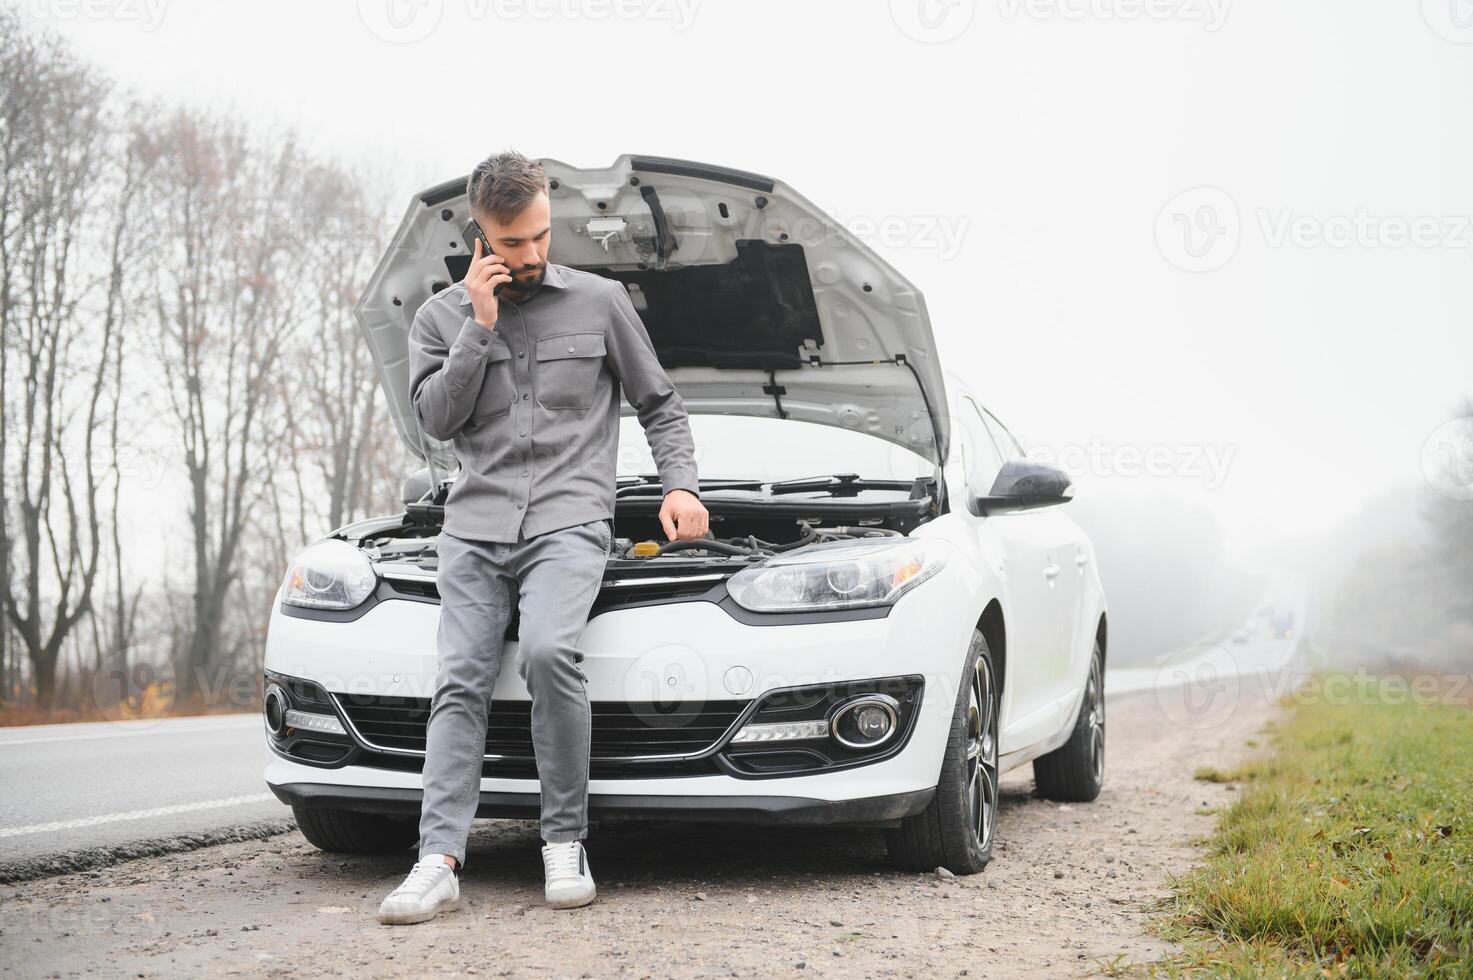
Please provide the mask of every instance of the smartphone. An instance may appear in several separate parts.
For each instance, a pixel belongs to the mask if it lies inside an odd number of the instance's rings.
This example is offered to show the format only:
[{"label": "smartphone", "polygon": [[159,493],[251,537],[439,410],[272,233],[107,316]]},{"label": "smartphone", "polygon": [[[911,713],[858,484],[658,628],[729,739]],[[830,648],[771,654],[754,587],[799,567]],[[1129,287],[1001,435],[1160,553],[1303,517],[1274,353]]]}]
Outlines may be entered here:
[{"label": "smartphone", "polygon": [[[474,243],[478,238],[481,244],[481,256],[490,255],[493,251],[488,240],[474,219],[469,219],[462,230],[462,236],[468,255],[475,255]],[[499,295],[506,283],[498,283],[493,289],[493,295]]]}]

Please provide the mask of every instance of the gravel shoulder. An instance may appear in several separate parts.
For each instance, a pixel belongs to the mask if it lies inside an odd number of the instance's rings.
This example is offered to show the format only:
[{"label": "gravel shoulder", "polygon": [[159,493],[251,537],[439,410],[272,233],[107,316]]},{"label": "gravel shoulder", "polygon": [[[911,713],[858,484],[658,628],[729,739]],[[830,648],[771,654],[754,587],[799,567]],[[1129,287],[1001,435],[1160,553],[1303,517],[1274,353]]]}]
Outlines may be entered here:
[{"label": "gravel shoulder", "polygon": [[1170,952],[1148,927],[1170,876],[1191,866],[1213,819],[1199,811],[1231,799],[1231,790],[1191,778],[1200,765],[1233,765],[1277,709],[1258,698],[1243,698],[1231,715],[1197,730],[1172,721],[1155,695],[1147,691],[1109,701],[1106,790],[1093,804],[1058,805],[1031,797],[1031,766],[1004,776],[998,843],[989,869],[968,879],[896,872],[887,867],[878,833],[601,823],[587,845],[601,897],[588,909],[555,912],[542,907],[539,842],[531,822],[479,821],[474,828],[461,910],[416,927],[380,927],[374,917],[379,902],[407,870],[413,856],[343,858],[316,851],[296,832],[0,887],[0,972],[9,977],[86,976],[492,976],[645,977],[815,975],[854,977],[1081,975]]}]

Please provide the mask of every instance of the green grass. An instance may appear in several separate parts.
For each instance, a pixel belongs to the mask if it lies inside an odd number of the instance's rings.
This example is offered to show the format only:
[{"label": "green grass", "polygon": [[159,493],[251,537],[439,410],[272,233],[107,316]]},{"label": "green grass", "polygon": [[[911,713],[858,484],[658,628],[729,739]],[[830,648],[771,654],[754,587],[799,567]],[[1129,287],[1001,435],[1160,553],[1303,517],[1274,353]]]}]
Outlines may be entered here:
[{"label": "green grass", "polygon": [[[1186,954],[1155,966],[1167,975],[1473,977],[1473,713],[1462,707],[1431,705],[1319,704],[1297,707],[1290,719],[1273,733],[1277,754],[1234,770],[1229,777],[1241,782],[1242,796],[1221,812],[1205,865],[1177,882],[1164,933],[1185,944]],[[1227,774],[1204,768],[1196,778],[1217,780]]]}]

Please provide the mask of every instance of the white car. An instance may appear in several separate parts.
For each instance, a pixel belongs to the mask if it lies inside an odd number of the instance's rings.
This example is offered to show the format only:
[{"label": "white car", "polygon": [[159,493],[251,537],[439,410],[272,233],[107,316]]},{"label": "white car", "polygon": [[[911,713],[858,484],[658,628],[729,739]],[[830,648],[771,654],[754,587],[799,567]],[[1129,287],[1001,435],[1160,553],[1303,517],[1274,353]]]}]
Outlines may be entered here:
[{"label": "white car", "polygon": [[[1103,780],[1106,608],[1090,541],[1064,511],[1072,490],[1063,472],[1027,460],[1019,444],[954,373],[941,369],[922,294],[856,237],[781,182],[741,171],[665,158],[621,156],[610,169],[582,170],[547,159],[554,226],[551,260],[622,281],[691,416],[713,544],[664,543],[657,519],[661,490],[626,402],[613,553],[580,644],[593,712],[590,817],[862,825],[883,828],[894,863],[907,869],[981,871],[993,852],[1000,773],[1032,761],[1038,792],[1051,800],[1087,801],[1098,795]],[[265,662],[266,781],[314,845],[334,852],[406,849],[416,843],[426,725],[437,670],[436,540],[455,463],[451,448],[419,431],[409,396],[406,338],[417,307],[460,276],[468,261],[459,231],[469,215],[461,178],[418,194],[355,310],[380,372],[389,408],[406,445],[426,466],[405,481],[404,511],[339,528],[296,557],[273,604]],[[540,801],[529,731],[529,695],[516,669],[502,669],[492,698],[478,815],[535,819]],[[517,656],[514,617],[504,657]]]}]

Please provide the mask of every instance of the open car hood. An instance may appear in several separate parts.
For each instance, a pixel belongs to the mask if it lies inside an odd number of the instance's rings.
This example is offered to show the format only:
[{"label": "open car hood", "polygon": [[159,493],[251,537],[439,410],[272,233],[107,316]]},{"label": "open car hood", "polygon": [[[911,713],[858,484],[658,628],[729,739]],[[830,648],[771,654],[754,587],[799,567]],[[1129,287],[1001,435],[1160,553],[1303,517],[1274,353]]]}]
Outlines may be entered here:
[{"label": "open car hood", "polygon": [[[865,432],[905,447],[939,464],[945,460],[949,426],[943,378],[922,293],[853,234],[781,182],[741,171],[666,158],[625,155],[606,169],[578,169],[554,160],[541,160],[549,178],[553,232],[548,260],[624,282],[658,353],[689,413],[789,418]],[[407,337],[415,312],[429,297],[461,279],[470,260],[459,233],[469,217],[464,176],[417,194],[353,311],[376,360],[392,418],[410,451],[443,473],[455,466],[451,445],[420,432],[410,398]]]}]

